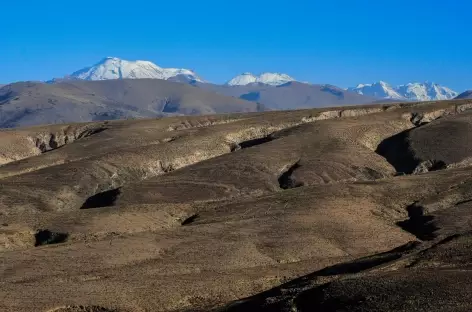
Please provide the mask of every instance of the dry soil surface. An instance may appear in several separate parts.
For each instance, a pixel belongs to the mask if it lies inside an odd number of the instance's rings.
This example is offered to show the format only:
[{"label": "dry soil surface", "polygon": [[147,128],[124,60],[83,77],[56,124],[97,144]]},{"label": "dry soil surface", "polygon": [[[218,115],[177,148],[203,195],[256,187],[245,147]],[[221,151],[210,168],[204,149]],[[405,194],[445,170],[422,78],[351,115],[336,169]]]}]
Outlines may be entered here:
[{"label": "dry soil surface", "polygon": [[472,117],[472,99],[424,103],[376,105],[308,110],[98,122],[0,130],[0,311],[30,312],[246,311],[471,311],[472,245]]}]

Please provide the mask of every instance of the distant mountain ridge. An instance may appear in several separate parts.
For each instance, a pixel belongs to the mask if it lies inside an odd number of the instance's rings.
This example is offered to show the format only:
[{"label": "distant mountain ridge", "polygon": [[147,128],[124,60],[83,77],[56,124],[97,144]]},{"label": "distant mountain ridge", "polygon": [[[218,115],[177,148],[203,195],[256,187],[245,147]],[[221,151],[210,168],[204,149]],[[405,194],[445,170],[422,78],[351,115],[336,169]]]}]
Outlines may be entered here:
[{"label": "distant mountain ridge", "polygon": [[[71,74],[61,78],[55,78],[47,82],[55,83],[67,80],[87,80],[91,81],[102,80],[127,79],[142,79],[146,78],[168,80],[187,83],[196,82],[205,82],[205,80],[198,75],[193,70],[177,68],[163,68],[149,61],[140,61],[142,60],[130,61],[114,57],[106,57],[93,65],[76,71]],[[244,73],[234,77],[227,82],[226,85],[233,86],[242,86],[252,84],[262,84],[276,86],[284,84],[289,82],[296,81],[293,77],[283,73],[276,73],[266,72],[257,76],[250,73]]]},{"label": "distant mountain ridge", "polygon": [[179,115],[198,115],[243,112],[255,112],[265,110],[262,104],[222,95],[187,84],[157,79],[116,79],[98,81],[70,80],[49,84],[38,82],[24,82],[14,83],[0,88],[0,128],[62,123],[133,118],[149,118]]},{"label": "distant mountain ridge", "polygon": [[94,65],[75,72],[61,79],[55,79],[49,82],[54,84],[58,83],[85,80],[95,81],[102,80],[119,80],[148,78],[164,80],[186,84],[230,97],[252,102],[257,105],[261,105],[267,109],[294,109],[320,107],[324,107],[332,105],[337,106],[372,103],[379,99],[374,97],[362,95],[347,91],[332,85],[317,85],[297,81],[292,77],[283,73],[274,73],[268,72],[257,75],[247,72],[232,78],[227,83],[222,85],[209,83],[190,70],[184,69],[162,68],[148,61],[128,61],[113,57],[108,57]]},{"label": "distant mountain ridge", "polygon": [[472,90],[468,90],[460,94],[455,98],[457,99],[472,99]]},{"label": "distant mountain ridge", "polygon": [[[91,66],[86,67],[62,78],[57,78],[48,82],[53,83],[74,80],[88,80],[141,79],[147,78],[158,79],[190,84],[203,83],[208,83],[192,70],[180,68],[163,68],[151,62],[138,60],[132,61],[125,60],[115,57],[108,57]],[[397,86],[393,86],[383,81],[370,84],[362,84],[343,90],[379,100],[412,101],[446,100],[456,98],[459,93],[447,87],[434,83],[429,82],[419,83],[410,83]],[[255,85],[276,87],[292,82],[299,82],[296,79],[284,73],[265,72],[259,75],[255,75],[249,72],[245,72],[232,78],[225,83],[224,86],[237,87],[241,87]],[[300,83],[311,84],[306,82],[300,82]]]},{"label": "distant mountain ridge", "polygon": [[348,88],[348,90],[363,95],[371,96],[379,98],[406,101],[419,101],[442,100],[448,100],[457,97],[458,93],[451,89],[432,82],[416,83],[410,83],[394,87],[384,81],[380,81],[372,84],[360,84],[356,87]]},{"label": "distant mountain ridge", "polygon": [[259,83],[250,83],[246,85],[220,85],[205,83],[193,83],[194,86],[227,96],[236,97],[241,99],[258,103],[269,109],[282,110],[287,110],[307,108],[361,104],[374,103],[379,99],[373,97],[361,95],[353,92],[347,91],[332,85],[323,85],[309,84],[295,81],[291,81],[280,85],[271,85]]}]

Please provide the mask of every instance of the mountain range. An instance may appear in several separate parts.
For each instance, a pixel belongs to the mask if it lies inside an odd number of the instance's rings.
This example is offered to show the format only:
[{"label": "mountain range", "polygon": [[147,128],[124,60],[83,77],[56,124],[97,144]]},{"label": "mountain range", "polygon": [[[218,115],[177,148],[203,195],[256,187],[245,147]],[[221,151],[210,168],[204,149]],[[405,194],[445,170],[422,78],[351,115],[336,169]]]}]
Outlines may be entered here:
[{"label": "mountain range", "polygon": [[[91,121],[109,119],[146,118],[179,115],[196,115],[241,112],[256,112],[270,110],[285,110],[402,101],[417,101],[450,99],[456,97],[457,93],[445,87],[430,83],[409,84],[393,88],[385,82],[361,85],[354,88],[344,89],[328,84],[312,84],[298,81],[286,74],[278,73],[265,73],[258,75],[247,73],[234,77],[224,84],[214,84],[206,81],[191,69],[164,68],[147,61],[128,61],[109,56],[94,65],[77,71],[66,77],[43,82],[19,82],[0,87],[0,128],[26,126],[42,124]],[[470,97],[470,92],[459,96],[465,98]]]},{"label": "mountain range", "polygon": [[181,83],[169,80],[155,79],[112,79],[96,81],[76,80],[65,80],[49,84],[38,82],[21,82],[8,85],[0,89],[0,128],[14,127],[73,122],[137,118],[146,118],[181,115],[200,115],[239,112],[256,112],[270,110],[289,110],[314,107],[339,106],[372,103],[377,99],[353,93],[330,85],[312,85],[296,82],[291,82],[277,86],[261,84],[251,84],[244,86],[230,86],[196,82],[190,83]]},{"label": "mountain range", "polygon": [[348,88],[348,90],[363,95],[371,96],[379,98],[390,99],[404,101],[419,101],[442,100],[448,100],[457,97],[458,93],[446,87],[441,86],[438,84],[429,82],[419,83],[410,83],[394,87],[383,81],[371,84],[360,84],[356,87]]},{"label": "mountain range", "polygon": [[[187,83],[208,83],[192,70],[187,69],[169,68],[162,68],[151,62],[147,61],[130,61],[124,60],[114,57],[107,57],[92,66],[81,69],[62,79],[98,80],[121,79],[137,79],[148,78],[168,80]],[[454,99],[459,93],[447,87],[434,83],[429,82],[419,83],[418,82],[401,85],[395,87],[383,81],[370,84],[360,84],[355,87],[348,88],[347,91],[378,99],[386,99],[402,101],[418,101],[441,100]],[[262,87],[267,86],[280,86],[292,82],[298,82],[295,78],[283,73],[274,73],[268,72],[257,75],[248,72],[238,75],[227,81],[224,85],[233,87],[253,85]],[[50,82],[58,81],[58,79],[54,79]]]}]

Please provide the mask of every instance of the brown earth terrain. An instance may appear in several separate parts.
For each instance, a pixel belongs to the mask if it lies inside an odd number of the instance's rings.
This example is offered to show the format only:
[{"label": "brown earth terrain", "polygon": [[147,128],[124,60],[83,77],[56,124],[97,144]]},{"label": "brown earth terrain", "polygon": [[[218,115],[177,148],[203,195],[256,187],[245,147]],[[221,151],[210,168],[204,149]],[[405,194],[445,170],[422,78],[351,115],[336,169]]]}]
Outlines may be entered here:
[{"label": "brown earth terrain", "polygon": [[19,312],[53,312],[238,311],[470,311],[472,287],[472,135],[472,100],[449,101],[344,107],[292,111],[264,112],[76,123],[13,129],[0,131],[0,311]]}]

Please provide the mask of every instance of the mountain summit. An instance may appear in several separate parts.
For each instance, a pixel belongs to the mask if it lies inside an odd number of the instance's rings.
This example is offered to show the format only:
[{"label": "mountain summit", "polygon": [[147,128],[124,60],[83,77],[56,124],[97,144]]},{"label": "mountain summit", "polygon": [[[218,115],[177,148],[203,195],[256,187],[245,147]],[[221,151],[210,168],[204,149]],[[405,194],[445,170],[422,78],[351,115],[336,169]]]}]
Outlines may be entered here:
[{"label": "mountain summit", "polygon": [[162,68],[151,62],[138,60],[134,61],[123,60],[115,57],[108,57],[103,59],[99,62],[92,66],[84,68],[73,73],[68,77],[72,79],[91,80],[133,79],[140,79],[144,78],[161,79],[165,80],[179,76],[183,76],[188,79],[203,82],[203,80],[194,72],[188,69],[166,68]]},{"label": "mountain summit", "polygon": [[286,74],[276,73],[264,73],[258,76],[254,75],[251,73],[246,72],[233,78],[226,83],[226,85],[233,86],[240,86],[247,85],[253,83],[259,83],[276,86],[284,84],[288,82],[295,81],[295,79]]},{"label": "mountain summit", "polygon": [[381,81],[371,84],[360,84],[354,88],[349,88],[348,90],[358,93],[358,94],[370,96],[378,98],[399,99],[403,99],[403,97],[389,84],[383,81]]},{"label": "mountain summit", "polygon": [[458,94],[458,93],[446,87],[431,82],[417,83],[410,83],[394,87],[387,83],[382,81],[371,84],[360,84],[356,87],[347,89],[359,94],[381,98],[397,100],[414,101],[445,100],[454,99]]},{"label": "mountain summit", "polygon": [[448,88],[435,83],[426,82],[424,83],[409,83],[405,85],[399,86],[398,85],[397,90],[406,98],[415,101],[442,100],[447,100],[452,99],[458,96],[458,93]]}]

